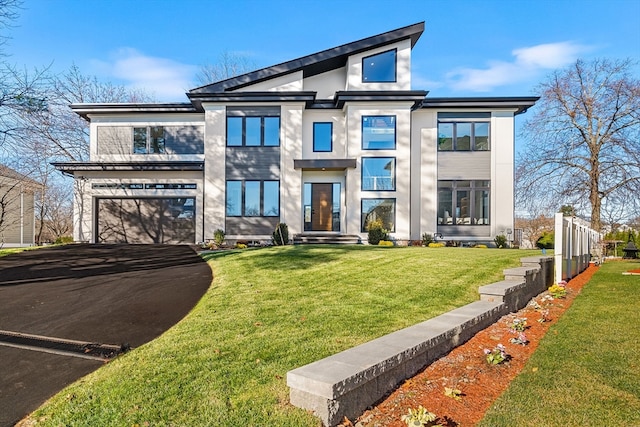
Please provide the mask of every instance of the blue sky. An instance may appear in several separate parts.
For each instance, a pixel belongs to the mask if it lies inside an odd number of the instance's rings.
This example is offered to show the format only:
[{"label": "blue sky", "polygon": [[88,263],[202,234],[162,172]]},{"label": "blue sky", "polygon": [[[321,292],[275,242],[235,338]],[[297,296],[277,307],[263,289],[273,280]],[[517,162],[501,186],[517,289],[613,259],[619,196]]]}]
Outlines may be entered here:
[{"label": "blue sky", "polygon": [[[425,20],[425,31],[413,51],[413,88],[431,91],[429,96],[535,96],[534,86],[554,69],[565,67],[579,58],[640,58],[640,0],[469,0],[375,1],[245,0],[223,1],[185,0],[24,0],[23,9],[9,34],[12,38],[4,48],[11,63],[28,69],[50,65],[54,71],[64,71],[75,63],[84,74],[95,75],[101,80],[144,89],[161,101],[187,102],[185,91],[197,86],[194,76],[202,64],[214,63],[223,52],[246,56],[258,69]],[[635,67],[636,75],[640,75],[640,67]]]}]

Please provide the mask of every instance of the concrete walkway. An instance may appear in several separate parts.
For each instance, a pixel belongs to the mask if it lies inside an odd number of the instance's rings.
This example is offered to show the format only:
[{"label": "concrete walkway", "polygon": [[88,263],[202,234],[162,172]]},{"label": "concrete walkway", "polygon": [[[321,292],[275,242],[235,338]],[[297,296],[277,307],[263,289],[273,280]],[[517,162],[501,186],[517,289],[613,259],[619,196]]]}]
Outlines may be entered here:
[{"label": "concrete walkway", "polygon": [[[24,252],[0,258],[0,330],[71,340],[136,347],[155,338],[183,318],[194,306],[211,284],[212,272],[208,265],[188,246],[146,245],[97,245],[79,244]],[[12,426],[65,386],[98,368],[106,362],[34,350],[10,347],[0,341],[0,426]]]}]

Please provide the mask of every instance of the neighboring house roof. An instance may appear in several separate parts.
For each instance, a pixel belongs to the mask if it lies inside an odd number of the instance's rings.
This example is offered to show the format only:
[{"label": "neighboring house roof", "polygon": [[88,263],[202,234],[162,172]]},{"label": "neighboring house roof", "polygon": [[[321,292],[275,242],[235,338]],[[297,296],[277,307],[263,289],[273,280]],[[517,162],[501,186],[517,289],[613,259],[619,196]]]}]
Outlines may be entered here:
[{"label": "neighboring house roof", "polygon": [[187,94],[190,98],[203,94],[226,92],[236,90],[246,86],[302,70],[304,79],[305,78],[331,71],[345,66],[349,56],[369,50],[388,45],[406,39],[410,39],[412,48],[424,31],[424,21],[415,24],[329,49],[279,64],[190,90]]},{"label": "neighboring house roof", "polygon": [[4,165],[0,165],[0,183],[2,178],[7,178],[15,182],[20,182],[30,187],[41,186],[38,182],[19,172],[15,170]]}]

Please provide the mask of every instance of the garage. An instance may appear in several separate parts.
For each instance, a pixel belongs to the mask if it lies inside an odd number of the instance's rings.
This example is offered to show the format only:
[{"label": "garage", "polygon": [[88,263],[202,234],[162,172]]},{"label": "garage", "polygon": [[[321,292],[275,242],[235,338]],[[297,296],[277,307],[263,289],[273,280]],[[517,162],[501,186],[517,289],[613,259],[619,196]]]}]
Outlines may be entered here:
[{"label": "garage", "polygon": [[96,243],[165,244],[195,244],[195,198],[96,198]]}]

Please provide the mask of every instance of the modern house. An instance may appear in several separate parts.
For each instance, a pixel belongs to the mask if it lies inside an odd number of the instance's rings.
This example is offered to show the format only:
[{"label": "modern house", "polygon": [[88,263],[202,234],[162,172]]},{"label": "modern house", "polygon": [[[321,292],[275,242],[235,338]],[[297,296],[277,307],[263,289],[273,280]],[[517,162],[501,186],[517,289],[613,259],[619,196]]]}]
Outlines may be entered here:
[{"label": "modern house", "polygon": [[38,183],[18,172],[4,165],[0,165],[0,247],[16,247],[33,246],[35,242],[35,196],[39,188]]},{"label": "modern house", "polygon": [[397,241],[419,240],[423,233],[442,235],[444,239],[466,242],[490,240],[514,226],[514,117],[535,104],[536,97],[428,98],[427,91],[411,89],[411,51],[424,29],[424,23],[418,23],[188,91],[188,103],[138,104],[74,104],[70,108],[90,122],[90,162],[55,164],[58,169],[74,176],[76,187],[74,238],[78,241],[123,242],[193,243],[212,239],[216,229],[223,229],[230,240],[268,241],[278,222],[286,223],[292,235],[351,235],[366,241],[368,222],[380,219]]}]

